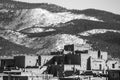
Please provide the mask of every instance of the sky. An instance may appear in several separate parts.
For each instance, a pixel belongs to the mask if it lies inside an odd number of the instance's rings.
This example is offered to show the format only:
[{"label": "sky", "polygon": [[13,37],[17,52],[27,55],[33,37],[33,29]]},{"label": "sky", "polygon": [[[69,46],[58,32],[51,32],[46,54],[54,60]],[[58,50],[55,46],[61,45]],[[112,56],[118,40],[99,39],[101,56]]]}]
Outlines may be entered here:
[{"label": "sky", "polygon": [[59,5],[69,9],[80,9],[78,10],[91,8],[97,9],[109,11],[117,14],[120,14],[120,0],[17,0],[15,1],[20,1],[34,3],[51,3]]}]

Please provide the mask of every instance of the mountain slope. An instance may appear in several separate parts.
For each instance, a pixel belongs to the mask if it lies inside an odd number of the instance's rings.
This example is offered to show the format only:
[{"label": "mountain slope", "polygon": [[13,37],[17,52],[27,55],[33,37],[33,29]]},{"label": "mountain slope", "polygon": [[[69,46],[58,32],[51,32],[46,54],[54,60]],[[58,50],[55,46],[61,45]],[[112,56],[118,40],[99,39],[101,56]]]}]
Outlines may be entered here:
[{"label": "mountain slope", "polygon": [[54,26],[61,23],[65,23],[72,20],[77,19],[83,19],[95,21],[101,21],[103,20],[98,20],[97,18],[89,16],[87,16],[83,14],[76,14],[78,15],[68,12],[56,13],[52,13],[46,10],[38,8],[34,9],[30,9],[14,10],[8,10],[7,12],[1,13],[0,19],[1,23],[1,27],[6,29],[19,30],[19,31],[27,28],[34,27],[41,27]]},{"label": "mountain slope", "polygon": [[120,23],[120,15],[109,12],[103,10],[91,9],[87,9],[83,10],[69,10],[72,12],[76,14],[84,14],[88,16],[96,17],[96,18],[104,21],[105,22],[116,23]]},{"label": "mountain slope", "polygon": [[71,10],[52,4],[43,3],[37,4],[19,2],[13,1],[1,0],[0,7],[0,54],[3,55],[8,55],[29,54],[50,54],[51,51],[54,51],[63,50],[65,44],[75,44],[75,49],[78,50],[87,50],[91,49],[107,51],[111,56],[120,58],[120,53],[119,55],[120,49],[120,41],[119,43],[120,37],[119,39],[120,31],[120,15],[115,14],[108,12],[100,10],[91,9],[81,10]]},{"label": "mountain slope", "polygon": [[1,6],[1,8],[12,9],[16,10],[21,9],[33,9],[38,8],[45,9],[51,12],[66,12],[67,10],[67,9],[60,6],[55,5],[55,4],[41,3],[28,3],[16,1],[10,0],[0,0]]}]

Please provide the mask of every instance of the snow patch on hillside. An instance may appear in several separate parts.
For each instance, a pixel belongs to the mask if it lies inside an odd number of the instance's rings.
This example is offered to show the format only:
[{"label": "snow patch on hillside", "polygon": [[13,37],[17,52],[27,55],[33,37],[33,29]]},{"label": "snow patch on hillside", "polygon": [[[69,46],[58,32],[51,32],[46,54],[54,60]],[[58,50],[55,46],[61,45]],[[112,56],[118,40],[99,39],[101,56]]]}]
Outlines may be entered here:
[{"label": "snow patch on hillside", "polygon": [[91,49],[90,45],[85,42],[88,40],[85,40],[74,35],[63,34],[61,35],[60,35],[56,42],[56,49],[61,50],[59,49],[64,49],[64,45],[74,44],[75,45],[75,49],[78,50],[86,50]]},{"label": "snow patch on hillside", "polygon": [[86,32],[79,33],[79,35],[84,36],[88,36],[96,34],[102,34],[108,32],[120,33],[120,31],[118,30],[106,29],[91,29],[93,30],[84,31]]},{"label": "snow patch on hillside", "polygon": [[24,30],[23,30],[20,32],[31,33],[37,33],[48,32],[55,31],[55,29],[49,28],[50,29],[38,28],[29,28]]},{"label": "snow patch on hillside", "polygon": [[45,32],[48,32],[55,31],[55,29],[49,29],[45,30]]},{"label": "snow patch on hillside", "polygon": [[39,24],[37,25],[41,24],[41,20],[42,22],[42,26],[48,26],[53,24],[54,25],[58,24],[59,23],[63,23],[76,19],[84,19],[96,21],[103,21],[101,20],[100,20],[94,17],[87,16],[83,14],[79,14],[79,15],[68,12],[56,13],[52,13],[48,11],[41,9],[35,9],[31,11],[31,15],[32,13],[31,18],[32,19],[37,19],[35,20],[36,24]]},{"label": "snow patch on hillside", "polygon": [[52,35],[44,37],[38,37],[30,38],[26,35],[22,34],[18,32],[16,32],[9,30],[8,31],[6,30],[4,31],[0,34],[1,37],[7,40],[9,40],[9,41],[14,43],[15,44],[21,45],[29,48],[35,49],[39,49],[44,50],[44,49],[48,51],[49,53],[49,50],[59,50],[64,49],[64,45],[70,44],[74,44],[75,45],[75,49],[78,50],[86,50],[91,49],[91,45],[87,44],[86,41],[88,40],[85,40],[79,37],[74,35],[62,34]]},{"label": "snow patch on hillside", "polygon": [[6,13],[10,10],[5,9],[1,9],[0,12],[1,13]]},{"label": "snow patch on hillside", "polygon": [[30,29],[26,29],[21,32],[32,33],[37,33],[44,32],[44,29],[42,28],[28,28]]},{"label": "snow patch on hillside", "polygon": [[1,31],[0,32],[0,37],[1,37],[5,39],[10,41],[11,42],[15,43],[16,44],[23,45],[27,44],[25,43],[30,41],[28,37],[27,39],[27,35],[21,34],[21,33],[10,30],[3,30]]},{"label": "snow patch on hillside", "polygon": [[[14,11],[14,16],[16,16],[13,21],[9,22],[9,24],[2,24],[1,28],[2,27],[3,27],[7,29],[14,29],[18,31],[24,30],[25,29],[30,28],[34,26],[34,27],[38,26],[36,27],[45,27],[49,26],[54,27],[54,26],[59,24],[61,23],[65,23],[72,20],[79,19],[83,19],[102,22],[104,21],[98,19],[94,17],[89,16],[82,14],[74,14],[70,12],[65,12],[53,13],[46,10],[39,8],[35,8],[37,9],[26,9],[18,10]],[[18,26],[20,27],[15,27]]]}]

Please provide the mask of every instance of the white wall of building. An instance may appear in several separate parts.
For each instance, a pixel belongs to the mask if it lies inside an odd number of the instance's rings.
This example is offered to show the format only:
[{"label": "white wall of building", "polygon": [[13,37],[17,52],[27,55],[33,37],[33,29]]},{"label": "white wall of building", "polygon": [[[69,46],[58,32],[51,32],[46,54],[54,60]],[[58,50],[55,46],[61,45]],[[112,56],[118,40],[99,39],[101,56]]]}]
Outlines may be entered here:
[{"label": "white wall of building", "polygon": [[38,56],[25,56],[25,64],[26,68],[28,66],[36,66],[38,58]]},{"label": "white wall of building", "polygon": [[106,70],[106,62],[105,64],[106,61],[102,59],[97,59],[91,58],[91,69],[94,70]]},{"label": "white wall of building", "polygon": [[[89,50],[88,53],[92,58],[94,58],[98,59],[98,51],[95,51]],[[108,58],[108,53],[106,52],[100,51],[100,59],[102,59],[107,60]]]},{"label": "white wall of building", "polygon": [[87,70],[87,61],[89,57],[89,55],[87,54],[81,54],[81,70]]},{"label": "white wall of building", "polygon": [[[107,64],[108,69],[119,69],[119,61],[115,60],[109,60],[108,59]],[[113,67],[113,65],[114,65],[114,66]]]},{"label": "white wall of building", "polygon": [[107,60],[108,58],[108,53],[106,52],[101,51],[101,53],[102,59]]},{"label": "white wall of building", "polygon": [[93,58],[97,59],[98,57],[98,51],[94,51],[90,50],[88,51],[88,55],[92,57]]}]

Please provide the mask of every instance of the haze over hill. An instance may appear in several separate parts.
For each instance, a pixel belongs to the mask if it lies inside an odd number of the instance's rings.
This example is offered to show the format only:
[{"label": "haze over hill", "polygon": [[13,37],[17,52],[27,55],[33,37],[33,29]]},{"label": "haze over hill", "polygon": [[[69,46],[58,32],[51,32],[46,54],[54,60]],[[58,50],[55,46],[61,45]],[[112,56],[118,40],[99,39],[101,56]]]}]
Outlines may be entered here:
[{"label": "haze over hill", "polygon": [[112,57],[119,57],[120,59],[120,53],[119,55],[120,49],[120,39],[119,34],[120,36],[120,15],[111,13],[110,12],[93,9],[79,10],[72,10],[61,7],[54,4],[41,3],[37,4],[27,3],[12,1],[2,1],[0,4],[0,54],[3,55],[8,55],[29,54],[48,54],[52,51],[55,51],[62,50],[65,44],[75,44],[75,49],[78,50],[87,50],[91,49],[107,51]]}]

